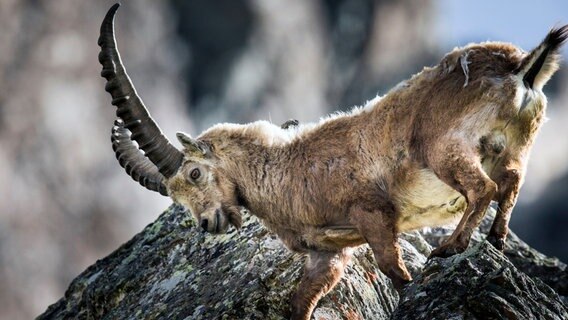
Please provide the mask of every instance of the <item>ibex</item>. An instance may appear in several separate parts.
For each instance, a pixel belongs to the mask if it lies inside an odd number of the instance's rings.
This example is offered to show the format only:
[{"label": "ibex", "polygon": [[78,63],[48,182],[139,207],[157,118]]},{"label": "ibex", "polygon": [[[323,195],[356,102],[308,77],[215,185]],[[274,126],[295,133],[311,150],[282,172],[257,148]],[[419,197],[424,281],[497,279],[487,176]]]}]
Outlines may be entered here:
[{"label": "ibex", "polygon": [[508,231],[508,223],[522,183],[531,146],[544,118],[547,101],[541,89],[558,68],[558,50],[568,37],[568,25],[550,31],[542,43],[528,53],[510,44],[490,42],[470,45],[452,50],[434,67],[425,68],[381,97],[347,113],[330,116],[314,124],[294,124],[285,129],[262,120],[248,124],[217,124],[195,138],[179,131],[177,137],[183,147],[182,152],[170,143],[153,120],[137,94],[122,64],[114,37],[114,17],[118,7],[117,3],[108,12],[101,27],[99,60],[103,67],[101,74],[108,81],[105,88],[111,95],[118,117],[112,132],[112,142],[118,160],[132,178],[147,188],[170,197],[190,211],[203,229],[213,233],[223,233],[232,225],[238,228],[241,223],[240,209],[246,208],[255,215],[292,250],[307,254],[304,276],[291,302],[291,319],[309,319],[319,299],[336,285],[350,259],[350,247],[369,243],[379,267],[399,289],[412,279],[403,262],[397,239],[398,233],[429,226],[438,226],[458,222],[455,232],[430,256],[447,257],[464,251],[491,201],[498,202],[498,210],[487,239],[501,251]]}]

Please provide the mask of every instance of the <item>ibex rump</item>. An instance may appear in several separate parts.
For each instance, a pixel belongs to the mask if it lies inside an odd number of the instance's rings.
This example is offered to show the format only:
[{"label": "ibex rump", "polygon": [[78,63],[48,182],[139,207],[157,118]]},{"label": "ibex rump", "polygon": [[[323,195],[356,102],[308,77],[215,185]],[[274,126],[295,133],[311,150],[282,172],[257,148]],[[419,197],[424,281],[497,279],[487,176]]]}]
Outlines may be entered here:
[{"label": "ibex rump", "polygon": [[568,26],[552,30],[541,44],[529,53],[505,43],[486,43],[469,45],[448,53],[437,66],[423,70],[385,95],[347,113],[328,117],[316,124],[293,126],[286,129],[261,121],[245,125],[221,124],[214,126],[195,138],[183,133],[176,135],[185,149],[179,152],[163,135],[142,104],[124,70],[115,44],[113,20],[118,4],[110,9],[102,24],[99,44],[102,49],[99,58],[119,119],[113,129],[113,145],[120,163],[133,178],[149,189],[170,197],[190,210],[204,230],[216,233],[225,232],[230,224],[240,227],[240,210],[244,207],[257,216],[292,250],[306,253],[308,257],[302,282],[292,300],[292,319],[308,319],[319,299],[335,286],[350,258],[350,248],[367,242],[372,248],[379,268],[400,288],[412,279],[402,260],[397,240],[398,233],[427,226],[437,226],[459,221],[456,230],[444,244],[432,252],[433,256],[449,256],[464,251],[491,201],[497,201],[500,207],[487,239],[499,249],[503,248],[510,215],[519,191],[531,145],[544,118],[546,99],[541,90],[558,67],[558,49],[568,36]]}]

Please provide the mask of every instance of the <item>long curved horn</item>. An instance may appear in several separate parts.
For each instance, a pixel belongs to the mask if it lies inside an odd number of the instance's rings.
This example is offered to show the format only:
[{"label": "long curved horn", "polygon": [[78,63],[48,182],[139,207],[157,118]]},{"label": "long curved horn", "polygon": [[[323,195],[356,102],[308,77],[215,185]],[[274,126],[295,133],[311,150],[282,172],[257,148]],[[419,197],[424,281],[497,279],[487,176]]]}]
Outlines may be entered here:
[{"label": "long curved horn", "polygon": [[169,196],[164,182],[165,178],[158,170],[156,166],[147,158],[141,152],[130,138],[129,132],[124,126],[124,122],[120,119],[116,119],[112,129],[111,138],[112,146],[115,153],[116,157],[120,164],[131,177],[149,190],[156,191],[165,196]]},{"label": "long curved horn", "polygon": [[150,116],[148,111],[137,94],[124,68],[118,52],[114,35],[114,17],[119,6],[118,2],[110,8],[102,23],[98,43],[101,48],[99,55],[99,61],[103,67],[100,75],[108,80],[104,89],[112,95],[112,104],[117,106],[116,116],[124,120],[124,126],[132,132],[131,139],[135,140],[151,162],[157,166],[158,170],[164,177],[168,178],[174,175],[180,166],[184,155],[175,147],[169,141],[163,134],[158,126]]}]

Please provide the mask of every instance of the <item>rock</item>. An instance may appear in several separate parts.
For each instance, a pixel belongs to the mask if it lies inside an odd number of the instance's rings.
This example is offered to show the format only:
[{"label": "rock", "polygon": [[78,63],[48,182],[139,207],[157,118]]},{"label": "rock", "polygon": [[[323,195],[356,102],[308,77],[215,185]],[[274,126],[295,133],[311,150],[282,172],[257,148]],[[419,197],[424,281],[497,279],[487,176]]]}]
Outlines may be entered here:
[{"label": "rock", "polygon": [[538,279],[532,279],[527,275],[520,271],[504,256],[486,241],[479,243],[463,254],[446,259],[435,258],[427,262],[422,272],[404,292],[397,309],[394,313],[392,319],[513,319],[568,319],[568,311],[557,294],[548,286]]},{"label": "rock", "polygon": [[[287,319],[289,314],[289,300],[301,277],[304,257],[290,252],[252,216],[246,214],[242,229],[223,235],[213,235],[201,232],[195,225],[190,215],[179,206],[173,204],[153,223],[109,256],[97,262],[72,281],[64,296],[37,319]],[[398,309],[398,295],[387,278],[377,269],[371,250],[366,246],[356,247],[354,257],[339,285],[320,301],[314,313],[314,319],[390,319],[393,314],[396,319],[418,319],[419,314],[429,314],[428,320],[443,315],[454,315],[458,318],[505,318],[509,315],[530,318],[562,319],[568,317],[566,309],[557,293],[542,281],[548,283],[562,295],[566,292],[566,267],[560,261],[546,257],[533,250],[513,235],[506,249],[510,261],[488,244],[477,233],[471,247],[463,254],[447,259],[436,259],[426,262],[432,246],[449,233],[448,229],[437,229],[402,234],[400,241],[407,267],[416,279],[405,291]]]}]

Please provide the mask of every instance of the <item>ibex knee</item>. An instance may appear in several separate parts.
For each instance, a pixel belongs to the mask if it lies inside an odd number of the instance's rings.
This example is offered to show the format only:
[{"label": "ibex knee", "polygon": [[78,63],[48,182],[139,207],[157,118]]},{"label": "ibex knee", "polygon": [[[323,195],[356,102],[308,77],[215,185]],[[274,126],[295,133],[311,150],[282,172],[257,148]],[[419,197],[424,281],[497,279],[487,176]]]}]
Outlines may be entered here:
[{"label": "ibex knee", "polygon": [[488,197],[492,197],[497,192],[498,188],[497,184],[488,178],[481,180],[474,184],[474,188],[467,191],[467,199],[470,204],[474,203],[481,199]]}]

